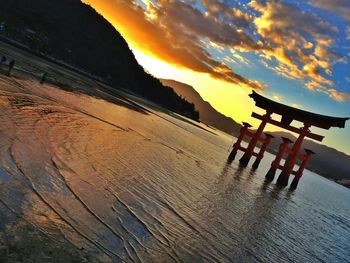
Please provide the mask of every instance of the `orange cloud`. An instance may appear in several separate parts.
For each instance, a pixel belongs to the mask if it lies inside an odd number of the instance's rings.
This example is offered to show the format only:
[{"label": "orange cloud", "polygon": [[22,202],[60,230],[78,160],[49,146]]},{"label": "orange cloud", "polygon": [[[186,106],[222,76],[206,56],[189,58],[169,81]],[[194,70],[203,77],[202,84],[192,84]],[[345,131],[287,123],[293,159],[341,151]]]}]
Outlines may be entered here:
[{"label": "orange cloud", "polygon": [[328,92],[329,96],[337,101],[341,102],[346,100],[350,100],[350,93],[346,93],[340,92],[334,89],[329,89]]},{"label": "orange cloud", "polygon": [[[251,1],[249,5],[259,14],[253,20],[257,32],[262,38],[265,46],[259,51],[263,53],[261,56],[267,60],[277,59],[278,65],[270,68],[280,75],[292,79],[296,79],[306,82],[305,87],[311,90],[328,94],[330,98],[340,101],[349,98],[344,93],[338,92],[333,88],[334,84],[327,76],[331,76],[332,72],[331,68],[334,63],[346,61],[343,57],[337,53],[329,49],[333,44],[333,40],[338,32],[337,28],[326,22],[316,15],[299,9],[297,5],[276,1],[263,2]],[[264,64],[269,65],[265,60]]]},{"label": "orange cloud", "polygon": [[[168,0],[158,0],[156,6],[146,0],[147,7],[143,8],[134,2],[129,0],[90,0],[86,2],[89,3],[112,22],[133,47],[144,52],[176,66],[190,69],[197,72],[206,73],[214,78],[254,89],[264,89],[264,84],[247,79],[242,76],[235,73],[227,66],[223,62],[215,60],[206,50],[206,47],[201,40],[201,38],[206,38],[214,43],[233,46],[243,46],[248,49],[252,49],[256,48],[256,43],[246,34],[216,19],[211,15],[206,15],[186,4],[181,2]],[[231,10],[230,17],[244,23],[244,17],[241,13]]]},{"label": "orange cloud", "polygon": [[[199,0],[205,11],[200,11],[192,6],[195,1],[160,0],[153,1],[147,0],[138,0],[85,0],[112,22],[132,47],[145,53],[175,66],[206,74],[216,79],[254,89],[264,89],[265,85],[257,81],[248,79],[234,72],[226,63],[233,65],[249,64],[247,59],[236,52],[253,52],[260,55],[264,65],[283,77],[298,80],[310,90],[326,93],[333,99],[339,100],[339,96],[334,96],[334,84],[331,79],[333,65],[345,59],[330,49],[338,32],[336,28],[316,15],[299,9],[297,5],[279,1],[252,1],[246,6],[231,6],[229,2],[216,0]],[[208,48],[217,50],[224,58],[220,61],[209,54]],[[325,0],[319,1],[325,4]],[[339,3],[343,0],[335,0]]]}]

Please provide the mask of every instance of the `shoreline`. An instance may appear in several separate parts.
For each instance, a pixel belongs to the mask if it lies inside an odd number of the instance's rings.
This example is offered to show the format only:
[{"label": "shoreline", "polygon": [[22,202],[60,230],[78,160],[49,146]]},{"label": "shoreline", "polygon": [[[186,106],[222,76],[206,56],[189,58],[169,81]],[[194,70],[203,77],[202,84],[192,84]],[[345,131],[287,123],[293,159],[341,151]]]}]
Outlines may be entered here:
[{"label": "shoreline", "polygon": [[[119,91],[107,91],[95,82],[84,77],[48,66],[39,61],[24,61],[17,53],[18,67],[26,70],[33,66],[34,72],[40,72],[41,65],[51,73],[55,84],[47,83],[41,85],[38,79],[21,71],[14,71],[14,77],[1,76],[0,80],[2,84],[0,154],[2,162],[0,174],[0,261],[37,263],[42,262],[111,262],[113,258],[122,261],[138,261],[150,262],[162,259],[167,262],[228,261],[237,257],[247,261],[252,260],[251,253],[247,249],[254,248],[254,258],[273,261],[280,259],[293,260],[283,254],[293,241],[295,261],[304,257],[308,247],[304,245],[305,231],[298,228],[298,224],[281,224],[286,213],[291,222],[303,222],[302,226],[314,223],[322,227],[335,226],[334,221],[342,218],[342,214],[318,202],[324,188],[335,191],[334,200],[343,199],[348,195],[348,191],[323,177],[306,172],[304,180],[296,192],[292,192],[287,188],[278,188],[275,183],[265,184],[264,173],[273,156],[268,154],[257,171],[239,168],[238,162],[226,164],[227,148],[233,138],[219,131],[202,129],[155,105]],[[331,259],[344,258],[336,249],[325,255]],[[289,240],[286,246],[276,246],[274,240]],[[329,245],[329,232],[319,248]],[[332,238],[343,237],[343,232],[337,232]],[[307,254],[309,260],[320,253]],[[309,210],[309,205],[319,209]]]},{"label": "shoreline", "polygon": [[[7,39],[7,43],[2,42],[3,38],[4,37],[0,36],[0,43],[6,44],[7,48],[14,49],[13,52],[21,52],[28,56],[28,55],[33,56],[41,63],[47,63],[52,67],[59,70],[61,77],[65,76],[61,74],[67,74],[66,77],[72,77],[77,79],[81,78],[83,80],[91,83],[96,88],[91,88],[79,90],[69,89],[67,91],[78,91],[94,96],[100,96],[101,98],[111,102],[116,99],[126,100],[130,104],[143,111],[148,111],[148,109],[141,105],[144,105],[154,110],[152,113],[157,115],[156,111],[160,111],[182,120],[208,132],[215,134],[214,131],[210,131],[210,127],[206,128],[207,124],[203,123],[198,123],[186,117],[171,111],[134,93],[119,86],[114,88],[102,80],[86,72],[79,71],[73,67],[66,64],[61,64],[54,60],[46,57],[42,54],[38,57],[38,53],[30,50],[30,49],[17,43],[17,46],[11,46],[11,39]],[[342,181],[347,179],[336,179],[329,177],[316,169],[318,175],[322,177],[338,184],[346,188],[350,189],[350,183],[343,183]],[[56,83],[53,81],[51,83],[62,89],[67,89],[66,84],[62,83]],[[236,136],[214,128],[214,130],[221,133],[224,133],[233,138]],[[267,149],[267,152],[274,155],[275,153],[274,149]],[[39,78],[39,76],[35,76],[30,72],[24,72],[34,77]],[[316,170],[312,167],[309,167],[310,171]],[[48,77],[48,81],[50,81],[50,74]],[[95,92],[91,93],[92,89]]]}]

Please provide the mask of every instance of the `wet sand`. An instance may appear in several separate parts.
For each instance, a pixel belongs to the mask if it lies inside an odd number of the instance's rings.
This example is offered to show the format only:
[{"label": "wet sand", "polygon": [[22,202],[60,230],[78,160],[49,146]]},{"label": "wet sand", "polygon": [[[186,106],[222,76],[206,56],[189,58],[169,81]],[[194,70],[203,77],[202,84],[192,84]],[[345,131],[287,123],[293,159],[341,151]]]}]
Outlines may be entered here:
[{"label": "wet sand", "polygon": [[[125,91],[112,89],[104,84],[1,44],[0,53],[16,59],[16,68],[11,77],[0,74],[0,262],[306,262],[345,262],[350,260],[348,245],[350,229],[349,191],[345,188],[307,171],[297,191],[293,192],[264,182],[264,176],[273,157],[268,154],[257,171],[239,168],[238,163],[226,164],[227,154],[233,137],[180,116]],[[48,73],[48,81],[42,85],[38,82],[43,71]]]}]

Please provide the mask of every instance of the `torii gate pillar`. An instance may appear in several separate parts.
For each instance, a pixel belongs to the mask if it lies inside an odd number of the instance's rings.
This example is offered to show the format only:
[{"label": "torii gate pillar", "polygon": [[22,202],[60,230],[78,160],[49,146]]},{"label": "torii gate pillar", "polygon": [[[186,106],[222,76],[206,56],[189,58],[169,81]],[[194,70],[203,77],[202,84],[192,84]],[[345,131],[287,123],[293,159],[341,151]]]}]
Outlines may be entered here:
[{"label": "torii gate pillar", "polygon": [[261,135],[263,132],[266,125],[271,118],[272,111],[267,111],[265,115],[263,116],[262,121],[259,126],[257,130],[251,140],[244,154],[239,161],[242,166],[247,166],[254,152],[255,147],[261,136]]},{"label": "torii gate pillar", "polygon": [[263,140],[263,144],[261,146],[259,153],[258,153],[255,161],[252,166],[254,168],[252,169],[257,169],[259,167],[260,163],[264,156],[264,154],[272,138],[275,138],[271,134],[265,133],[265,139]]},{"label": "torii gate pillar", "polygon": [[241,148],[241,143],[245,135],[250,135],[248,128],[252,127],[249,123],[243,122],[243,126],[240,130],[240,134],[237,140],[233,145],[232,150],[228,158],[228,161],[232,162],[234,160],[238,150]]},{"label": "torii gate pillar", "polygon": [[291,152],[286,160],[281,173],[280,174],[277,181],[278,184],[283,186],[287,186],[288,184],[289,177],[293,170],[293,168],[295,164],[299,157],[299,153],[302,145],[303,140],[308,133],[309,133],[309,129],[311,125],[307,124],[304,124],[304,127],[301,129],[300,134],[298,138],[294,144],[292,149]]},{"label": "torii gate pillar", "polygon": [[303,160],[298,170],[295,174],[295,176],[290,186],[290,187],[292,190],[297,188],[297,186],[305,168],[311,157],[311,155],[315,154],[312,150],[308,149],[305,149],[306,154],[304,155],[303,156]]},{"label": "torii gate pillar", "polygon": [[282,159],[284,154],[289,151],[288,147],[291,142],[292,144],[292,142],[289,138],[283,137],[282,136],[283,143],[280,145],[279,150],[274,161],[271,164],[271,166],[267,174],[266,175],[266,180],[269,181],[273,181],[275,174],[277,170],[280,166],[280,163]]}]

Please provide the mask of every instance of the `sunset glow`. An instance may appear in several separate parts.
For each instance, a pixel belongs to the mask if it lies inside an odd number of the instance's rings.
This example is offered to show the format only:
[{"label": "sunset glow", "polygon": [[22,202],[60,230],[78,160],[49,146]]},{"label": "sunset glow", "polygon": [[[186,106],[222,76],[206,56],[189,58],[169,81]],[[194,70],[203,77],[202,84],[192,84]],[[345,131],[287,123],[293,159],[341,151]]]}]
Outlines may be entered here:
[{"label": "sunset glow", "polygon": [[[128,1],[124,0],[85,0],[111,23],[127,41],[137,60],[145,69],[156,77],[176,80],[193,86],[203,98],[212,104],[217,110],[239,122],[246,121],[256,125],[250,114],[255,106],[247,95],[253,89],[277,101],[294,107],[327,115],[345,117],[350,115],[350,77],[348,72],[349,62],[349,39],[350,17],[342,8],[344,1],[334,1],[332,5],[325,1],[283,1],[279,2],[269,1],[229,1],[225,2],[210,0],[197,1],[141,0]],[[348,140],[350,129],[349,124],[346,128],[320,132],[327,137],[324,143],[350,154],[350,144]],[[278,130],[273,126],[268,128],[272,130]]]}]

